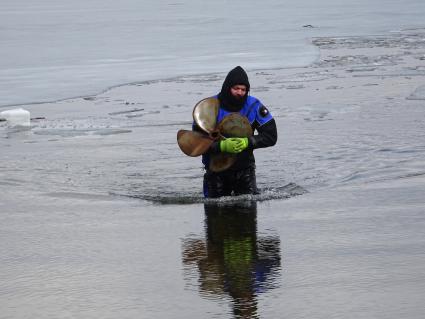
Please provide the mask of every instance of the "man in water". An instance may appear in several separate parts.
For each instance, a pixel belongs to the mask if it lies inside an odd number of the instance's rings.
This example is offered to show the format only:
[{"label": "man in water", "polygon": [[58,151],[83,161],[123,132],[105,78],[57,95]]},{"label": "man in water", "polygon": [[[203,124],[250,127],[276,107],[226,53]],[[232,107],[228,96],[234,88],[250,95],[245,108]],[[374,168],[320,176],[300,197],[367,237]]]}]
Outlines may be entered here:
[{"label": "man in water", "polygon": [[[210,198],[215,198],[223,196],[246,194],[258,194],[256,183],[254,149],[269,147],[275,145],[277,138],[277,130],[275,121],[268,109],[256,98],[249,95],[250,85],[247,74],[242,67],[238,66],[229,72],[224,81],[220,93],[216,96],[220,103],[220,109],[217,118],[217,123],[219,123],[228,115],[236,112],[247,118],[252,127],[253,131],[258,131],[256,135],[240,138],[228,138],[213,143],[207,153],[203,155],[203,163],[205,166],[206,172],[204,176],[204,196]],[[211,155],[221,152],[236,154],[237,158],[235,163],[231,167],[224,171],[220,172],[214,172],[209,169],[209,160]],[[200,131],[200,128],[194,125],[194,130]]]}]

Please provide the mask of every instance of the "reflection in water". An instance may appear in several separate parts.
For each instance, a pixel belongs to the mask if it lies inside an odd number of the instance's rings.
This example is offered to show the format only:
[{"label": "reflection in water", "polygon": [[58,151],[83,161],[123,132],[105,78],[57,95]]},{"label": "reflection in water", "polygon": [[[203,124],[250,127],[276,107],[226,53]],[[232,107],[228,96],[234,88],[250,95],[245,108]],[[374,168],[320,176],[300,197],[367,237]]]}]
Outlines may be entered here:
[{"label": "reflection in water", "polygon": [[238,318],[258,318],[257,307],[257,300],[258,294],[274,287],[280,272],[280,241],[278,236],[257,236],[257,209],[255,201],[246,205],[218,206],[205,203],[205,221],[206,241],[199,238],[187,238],[183,244],[183,262],[185,266],[185,279],[189,282],[195,271],[198,278],[199,288],[203,295],[223,297],[227,295],[231,297],[234,316]]}]

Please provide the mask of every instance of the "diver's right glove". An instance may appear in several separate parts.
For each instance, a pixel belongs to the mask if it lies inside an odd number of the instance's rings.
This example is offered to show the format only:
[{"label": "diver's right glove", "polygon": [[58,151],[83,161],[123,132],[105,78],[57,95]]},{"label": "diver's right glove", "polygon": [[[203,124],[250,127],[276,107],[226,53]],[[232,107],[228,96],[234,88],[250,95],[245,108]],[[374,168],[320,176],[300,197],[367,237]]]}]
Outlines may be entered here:
[{"label": "diver's right glove", "polygon": [[240,153],[243,149],[243,142],[238,138],[228,138],[224,140],[221,140],[220,143],[220,148],[221,152],[225,152],[235,154]]}]

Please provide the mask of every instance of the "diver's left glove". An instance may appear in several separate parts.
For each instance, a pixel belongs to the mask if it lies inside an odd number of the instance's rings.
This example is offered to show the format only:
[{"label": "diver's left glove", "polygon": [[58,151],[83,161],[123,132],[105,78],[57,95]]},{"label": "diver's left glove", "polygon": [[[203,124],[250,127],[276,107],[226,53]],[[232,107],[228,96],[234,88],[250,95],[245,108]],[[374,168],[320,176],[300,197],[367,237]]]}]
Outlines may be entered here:
[{"label": "diver's left glove", "polygon": [[239,151],[243,151],[244,150],[248,147],[249,143],[249,141],[247,137],[243,137],[245,138],[234,138],[237,139],[239,142]]}]

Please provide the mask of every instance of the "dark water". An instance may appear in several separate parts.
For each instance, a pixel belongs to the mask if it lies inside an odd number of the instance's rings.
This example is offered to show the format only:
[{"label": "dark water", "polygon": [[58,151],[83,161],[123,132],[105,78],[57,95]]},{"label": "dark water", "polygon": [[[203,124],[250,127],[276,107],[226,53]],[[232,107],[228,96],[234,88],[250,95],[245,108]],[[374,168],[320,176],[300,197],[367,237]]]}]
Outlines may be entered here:
[{"label": "dark water", "polygon": [[3,188],[0,227],[2,253],[0,278],[2,297],[0,302],[3,318],[55,318],[62,317],[109,318],[123,317],[130,318],[273,318],[277,317],[352,318],[394,318],[399,317],[422,318],[422,293],[425,288],[424,256],[425,220],[423,213],[424,179],[414,178],[391,184],[377,183],[368,187],[349,187],[332,192],[316,192],[284,200],[222,205],[203,204],[175,205],[141,204],[140,200],[124,200],[87,194],[62,194],[56,197],[31,191],[24,194]]},{"label": "dark water", "polygon": [[233,315],[238,318],[258,318],[258,296],[279,285],[281,275],[281,263],[280,240],[279,236],[271,234],[262,236],[257,233],[257,205],[254,201],[243,205],[218,206],[210,204],[205,204],[205,237],[195,237],[185,238],[183,242],[183,252],[184,276],[189,286],[195,286],[203,297],[214,299],[229,299]]}]

